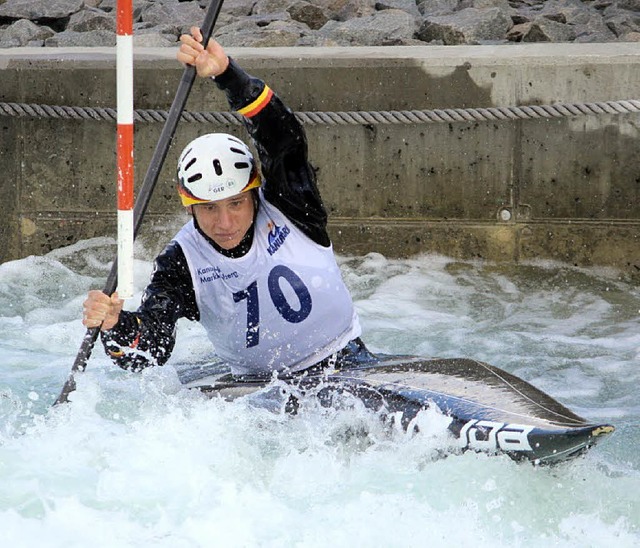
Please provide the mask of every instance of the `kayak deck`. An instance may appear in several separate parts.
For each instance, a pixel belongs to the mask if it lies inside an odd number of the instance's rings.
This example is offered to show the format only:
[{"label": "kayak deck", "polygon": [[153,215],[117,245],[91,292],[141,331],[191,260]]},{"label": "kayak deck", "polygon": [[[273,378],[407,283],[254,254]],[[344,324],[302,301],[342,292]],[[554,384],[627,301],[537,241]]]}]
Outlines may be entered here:
[{"label": "kayak deck", "polygon": [[[515,460],[526,460],[541,464],[550,464],[563,461],[581,454],[615,429],[609,424],[592,424],[574,413],[552,397],[516,376],[491,365],[471,359],[431,359],[408,356],[378,356],[374,362],[349,367],[280,379],[293,385],[304,393],[312,389],[323,405],[331,406],[336,398],[344,394],[356,396],[368,408],[386,415],[400,416],[402,425],[406,430],[420,411],[435,407],[451,419],[449,429],[456,438],[461,449],[507,454]],[[194,388],[230,399],[250,394],[269,385],[271,379],[235,379],[225,365],[216,364],[207,366],[199,366],[179,372],[181,383],[188,388]]]}]

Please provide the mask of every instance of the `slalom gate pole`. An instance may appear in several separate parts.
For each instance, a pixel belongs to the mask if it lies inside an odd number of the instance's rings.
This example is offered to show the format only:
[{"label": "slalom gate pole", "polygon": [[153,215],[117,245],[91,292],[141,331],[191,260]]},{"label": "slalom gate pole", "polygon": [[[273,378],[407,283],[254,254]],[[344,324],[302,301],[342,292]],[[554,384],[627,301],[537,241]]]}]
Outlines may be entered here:
[{"label": "slalom gate pole", "polygon": [[116,45],[117,111],[117,234],[118,292],[121,299],[133,298],[134,288],[134,274],[133,270],[134,256],[134,224],[133,217],[134,195],[134,150],[133,69],[133,9],[132,0],[117,0],[116,15],[117,40]]},{"label": "slalom gate pole", "polygon": [[[196,72],[194,66],[186,66],[152,157],[141,188],[135,203],[133,214],[133,238],[137,236],[145,213],[147,209],[160,172],[167,155],[177,126],[195,79]],[[53,405],[69,402],[68,396],[76,389],[75,374],[84,371],[100,331],[99,327],[87,329],[72,367],[71,372]],[[201,29],[204,45],[208,42],[211,36],[224,0],[212,0],[207,10]],[[110,295],[115,291],[118,278],[117,267],[117,261],[114,261],[103,290],[105,294]],[[122,0],[118,0],[118,6]]]}]

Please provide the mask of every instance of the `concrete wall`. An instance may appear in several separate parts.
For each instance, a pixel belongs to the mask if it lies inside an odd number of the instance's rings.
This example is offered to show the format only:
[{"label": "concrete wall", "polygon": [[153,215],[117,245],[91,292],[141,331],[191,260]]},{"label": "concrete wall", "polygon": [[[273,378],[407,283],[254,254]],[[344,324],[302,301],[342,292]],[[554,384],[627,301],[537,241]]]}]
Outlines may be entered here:
[{"label": "concrete wall", "polygon": [[[480,257],[507,262],[535,258],[555,259],[581,265],[612,265],[633,274],[640,271],[640,114],[606,114],[557,119],[384,125],[308,125],[309,148],[330,217],[332,235],[338,252],[360,254],[375,250],[392,257],[433,251],[461,258]],[[640,99],[640,44],[543,44],[500,46],[395,47],[375,48],[245,48],[228,50],[248,71],[261,77],[296,111],[327,111],[467,108]],[[93,236],[115,234],[115,122],[0,116],[1,261],[37,254]],[[0,101],[75,106],[115,107],[115,52],[111,49],[17,49],[0,50]],[[153,246],[161,246],[184,220],[174,188],[176,158],[186,142],[205,131],[226,131],[245,137],[241,127],[181,123],[152,199],[141,236]],[[137,50],[135,64],[135,108],[169,109],[182,72],[171,49]],[[163,124],[138,123],[135,138],[136,182],[140,186]],[[186,110],[227,110],[223,96],[209,81],[198,81],[192,91]]]}]

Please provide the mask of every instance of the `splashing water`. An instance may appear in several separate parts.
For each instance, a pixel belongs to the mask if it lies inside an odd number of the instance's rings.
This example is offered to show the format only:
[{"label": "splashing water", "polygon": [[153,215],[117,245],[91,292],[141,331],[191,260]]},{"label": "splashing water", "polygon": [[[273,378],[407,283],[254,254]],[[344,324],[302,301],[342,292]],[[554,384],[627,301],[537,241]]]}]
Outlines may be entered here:
[{"label": "splashing water", "polygon": [[[313,547],[512,546],[640,546],[640,404],[638,398],[640,346],[640,291],[632,282],[607,269],[580,269],[561,264],[533,263],[518,266],[455,261],[439,255],[392,261],[376,254],[339,259],[362,321],[365,340],[372,351],[447,357],[472,357],[511,371],[549,393],[586,419],[616,424],[617,432],[582,458],[550,469],[515,463],[508,458],[472,453],[443,457],[450,446],[446,418],[431,410],[419,416],[420,433],[412,436],[383,426],[377,417],[357,404],[341,409],[322,409],[310,398],[293,419],[269,404],[269,394],[225,402],[181,389],[173,365],[130,374],[111,365],[98,342],[70,404],[51,408],[70,370],[84,332],[79,318],[86,290],[102,286],[113,254],[113,241],[95,238],[46,255],[0,264],[0,545],[16,547],[107,547],[290,546]],[[213,350],[199,325],[182,321],[171,365],[206,362]],[[149,259],[136,262],[137,295],[126,307],[135,308],[152,267]]]}]

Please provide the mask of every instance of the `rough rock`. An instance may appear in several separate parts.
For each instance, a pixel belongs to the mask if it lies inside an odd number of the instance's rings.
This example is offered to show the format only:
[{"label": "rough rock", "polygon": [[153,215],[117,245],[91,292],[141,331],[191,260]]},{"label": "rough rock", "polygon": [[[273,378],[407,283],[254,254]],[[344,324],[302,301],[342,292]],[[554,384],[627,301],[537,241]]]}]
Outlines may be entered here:
[{"label": "rough rock", "polygon": [[432,15],[432,16],[449,14],[455,11],[460,3],[459,0],[423,0],[417,2],[417,6],[421,15]]},{"label": "rough rock", "polygon": [[94,8],[92,9],[86,9],[73,14],[70,18],[66,28],[67,31],[84,32],[95,30],[109,30],[116,33],[116,24],[115,19],[108,14],[101,10]]},{"label": "rough rock", "polygon": [[369,15],[349,20],[345,22],[330,21],[320,29],[320,33],[340,45],[357,45],[361,46],[384,45],[406,45],[407,41],[413,39],[418,26],[416,17],[404,11],[393,9],[389,9]]},{"label": "rough rock", "polygon": [[[0,41],[0,47],[15,47],[34,45],[42,45],[41,42],[55,34],[53,30],[46,26],[40,26],[26,19],[20,19],[9,26],[4,32]],[[2,43],[13,44],[5,46]]]},{"label": "rough rock", "polygon": [[154,47],[177,46],[177,36],[178,32],[176,26],[167,24],[153,27],[147,27],[144,23],[140,23],[134,28],[133,47]]},{"label": "rough rock", "polygon": [[523,42],[569,42],[575,40],[575,32],[569,25],[542,18],[535,21],[523,23],[516,25],[509,30],[507,34],[507,39],[512,41]]},{"label": "rough rock", "polygon": [[471,7],[448,15],[429,17],[425,19],[418,32],[417,37],[425,42],[440,41],[446,45],[475,44],[486,42],[498,42],[505,39],[506,35],[513,25],[511,18],[500,8],[493,8],[483,9]]},{"label": "rough rock", "polygon": [[304,0],[298,0],[287,6],[286,10],[293,20],[294,20],[307,25],[311,30],[316,30],[322,27],[328,21],[328,17],[323,9]]},{"label": "rough rock", "polygon": [[150,2],[141,12],[141,21],[146,22],[154,26],[170,23],[178,27],[181,33],[188,32],[191,27],[200,24],[204,16],[204,12],[196,0],[174,4],[168,3]]},{"label": "rough rock", "polygon": [[414,0],[377,0],[375,4],[375,9],[379,11],[390,9],[398,9],[406,12],[418,17],[421,15],[416,4]]},{"label": "rough rock", "polygon": [[23,19],[28,19],[33,21],[47,19],[62,19],[80,11],[84,8],[84,4],[83,0],[7,0],[4,4],[0,5],[0,18]]},{"label": "rough rock", "polygon": [[[226,46],[301,46],[506,43],[519,42],[596,42],[637,41],[640,34],[640,0],[224,0],[214,35]],[[107,46],[115,44],[116,0],[0,0],[0,48],[28,46]],[[202,21],[210,0],[133,0],[134,42],[135,47],[156,46],[175,46],[180,34]]]},{"label": "rough rock", "polygon": [[105,30],[93,30],[85,32],[66,31],[66,30],[52,36],[44,41],[44,45],[50,47],[110,47],[116,45],[116,33]]}]

